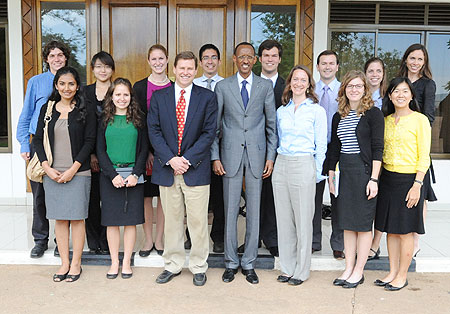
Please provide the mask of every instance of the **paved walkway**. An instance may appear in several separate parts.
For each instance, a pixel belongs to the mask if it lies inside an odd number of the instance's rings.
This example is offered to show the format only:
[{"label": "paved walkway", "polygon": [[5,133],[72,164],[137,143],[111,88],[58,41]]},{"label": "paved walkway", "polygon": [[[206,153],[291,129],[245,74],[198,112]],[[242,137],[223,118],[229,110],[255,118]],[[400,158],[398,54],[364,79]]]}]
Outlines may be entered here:
[{"label": "paved walkway", "polygon": [[238,274],[232,283],[226,284],[221,281],[222,269],[208,269],[208,281],[204,287],[195,287],[192,283],[192,276],[187,269],[166,285],[155,284],[155,279],[162,269],[134,267],[134,277],[126,281],[120,278],[109,280],[104,277],[108,267],[98,266],[84,266],[81,279],[74,283],[53,283],[51,277],[57,266],[17,265],[0,265],[0,313],[198,313],[315,313],[350,314],[387,313],[391,314],[438,313],[449,313],[450,305],[450,282],[448,274],[430,273],[409,273],[409,286],[399,292],[387,292],[371,283],[382,276],[383,272],[365,271],[366,282],[355,289],[345,289],[333,286],[332,281],[340,272],[313,271],[310,279],[300,286],[295,287],[276,282],[277,271],[259,270],[260,284],[254,285],[247,283],[242,275]]}]

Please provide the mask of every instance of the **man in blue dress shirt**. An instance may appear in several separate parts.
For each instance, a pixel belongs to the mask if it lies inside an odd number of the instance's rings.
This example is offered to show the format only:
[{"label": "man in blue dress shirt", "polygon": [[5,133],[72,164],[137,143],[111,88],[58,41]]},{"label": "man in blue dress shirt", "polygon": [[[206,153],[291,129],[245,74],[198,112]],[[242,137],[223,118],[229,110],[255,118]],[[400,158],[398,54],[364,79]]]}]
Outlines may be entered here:
[{"label": "man in blue dress shirt", "polygon": [[[32,77],[28,82],[22,111],[18,121],[16,137],[21,146],[21,156],[26,162],[34,153],[34,148],[30,146],[30,135],[35,135],[39,115],[42,107],[47,101],[53,89],[53,82],[56,71],[67,65],[70,56],[70,52],[64,44],[56,41],[51,41],[43,48],[43,57],[47,67],[48,71]],[[48,247],[49,228],[49,224],[46,218],[45,198],[43,184],[38,182],[30,181],[33,197],[33,216],[32,233],[35,244],[29,256],[33,258],[40,258]]]},{"label": "man in blue dress shirt", "polygon": [[[331,50],[325,50],[318,55],[317,62],[317,69],[320,75],[320,80],[316,86],[316,93],[319,99],[319,104],[325,109],[327,117],[327,141],[329,146],[331,140],[331,131],[333,115],[337,112],[338,106],[337,98],[339,89],[341,84],[336,78],[336,74],[339,69],[339,59],[337,53]],[[313,222],[313,237],[312,252],[321,250],[322,231],[321,230],[322,206],[323,196],[325,185],[325,179],[316,184],[315,211]],[[336,225],[336,220],[333,213],[333,209],[335,201],[334,196],[330,194],[332,209],[332,215],[331,219],[332,225],[332,233],[330,238],[330,242],[334,258],[339,259],[343,259],[344,255],[343,251],[344,247],[343,242],[343,230],[339,230]],[[328,164],[326,158],[322,169],[324,176],[328,171]]]}]

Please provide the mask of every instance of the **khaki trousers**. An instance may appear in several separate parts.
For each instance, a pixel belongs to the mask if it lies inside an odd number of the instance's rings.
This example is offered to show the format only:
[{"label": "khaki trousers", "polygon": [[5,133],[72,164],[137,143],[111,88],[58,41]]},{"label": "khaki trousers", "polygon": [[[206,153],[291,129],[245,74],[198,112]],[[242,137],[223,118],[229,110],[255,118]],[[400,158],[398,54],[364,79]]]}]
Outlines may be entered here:
[{"label": "khaki trousers", "polygon": [[174,178],[174,184],[169,187],[160,186],[160,196],[165,217],[165,223],[164,252],[163,257],[165,264],[165,269],[173,273],[177,273],[181,271],[185,263],[184,234],[184,218],[186,209],[187,220],[187,224],[191,239],[192,246],[190,251],[189,262],[189,269],[193,274],[206,272],[208,267],[207,260],[209,253],[208,216],[209,185],[195,186],[187,186],[184,181],[183,175],[176,175]]}]

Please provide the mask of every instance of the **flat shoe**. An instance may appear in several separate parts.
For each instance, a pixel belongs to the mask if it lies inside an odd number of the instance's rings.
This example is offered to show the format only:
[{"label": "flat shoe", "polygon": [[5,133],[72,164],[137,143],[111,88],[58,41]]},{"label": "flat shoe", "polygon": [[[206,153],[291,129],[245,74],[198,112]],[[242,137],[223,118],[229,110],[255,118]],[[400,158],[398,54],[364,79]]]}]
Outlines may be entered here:
[{"label": "flat shoe", "polygon": [[300,285],[304,282],[302,280],[293,278],[290,278],[288,282],[289,285],[293,285],[295,286]]},{"label": "flat shoe", "polygon": [[69,272],[68,270],[65,274],[54,274],[53,277],[53,281],[56,282],[61,282],[65,280],[66,279]]},{"label": "flat shoe", "polygon": [[113,274],[107,273],[106,275],[107,279],[114,279],[118,277],[118,273]]},{"label": "flat shoe", "polygon": [[392,285],[389,283],[385,285],[384,289],[388,291],[398,291],[402,289],[408,285],[408,280],[406,280],[405,284],[401,287],[396,287]]},{"label": "flat shoe", "polygon": [[[80,277],[82,272],[82,268],[80,268],[80,273],[76,275],[72,275],[68,274],[66,278],[66,279],[66,282],[73,282],[77,281]],[[67,279],[71,279],[69,280],[67,280]]]},{"label": "flat shoe", "polygon": [[375,285],[378,286],[383,287],[387,285],[388,283],[389,285],[389,282],[385,282],[379,279],[376,279],[374,282]]},{"label": "flat shoe", "polygon": [[291,277],[284,275],[280,275],[277,277],[277,281],[280,282],[284,283],[289,281],[291,278]]},{"label": "flat shoe", "polygon": [[379,247],[377,251],[376,251],[371,248],[370,251],[371,251],[375,254],[372,256],[368,256],[368,259],[366,260],[372,260],[379,259],[380,252],[380,248]]},{"label": "flat shoe", "polygon": [[348,289],[355,288],[359,285],[364,283],[364,274],[361,279],[357,282],[353,283],[351,283],[347,281],[346,280],[343,286],[342,284],[342,287]]},{"label": "flat shoe", "polygon": [[333,285],[338,286],[343,286],[346,282],[346,280],[337,278],[333,281]]},{"label": "flat shoe", "polygon": [[133,275],[133,273],[123,273],[122,271],[121,276],[123,279],[130,279]]},{"label": "flat shoe", "polygon": [[148,257],[153,249],[154,249],[154,246],[152,246],[152,248],[148,250],[140,250],[138,254],[140,255],[138,256],[144,257]]}]

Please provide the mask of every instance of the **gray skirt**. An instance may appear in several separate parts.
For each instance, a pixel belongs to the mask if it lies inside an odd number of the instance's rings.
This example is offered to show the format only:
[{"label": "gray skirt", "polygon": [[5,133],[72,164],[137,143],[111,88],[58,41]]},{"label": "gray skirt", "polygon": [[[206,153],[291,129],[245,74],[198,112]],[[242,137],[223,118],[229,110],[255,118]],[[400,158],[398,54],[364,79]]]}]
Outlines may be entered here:
[{"label": "gray skirt", "polygon": [[45,193],[46,215],[46,219],[65,220],[85,220],[88,216],[88,211],[90,194],[91,180],[91,176],[85,176],[75,175],[72,180],[66,183],[60,184],[54,181],[47,176],[43,176],[43,185]]}]

